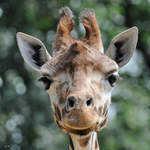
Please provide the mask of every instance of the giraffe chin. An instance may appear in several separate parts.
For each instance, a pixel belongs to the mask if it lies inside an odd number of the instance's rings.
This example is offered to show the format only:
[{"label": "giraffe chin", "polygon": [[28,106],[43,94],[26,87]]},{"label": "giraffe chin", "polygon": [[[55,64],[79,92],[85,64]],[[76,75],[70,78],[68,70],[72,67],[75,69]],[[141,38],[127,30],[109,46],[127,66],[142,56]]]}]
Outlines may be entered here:
[{"label": "giraffe chin", "polygon": [[87,127],[79,127],[71,126],[65,123],[64,122],[64,127],[67,133],[70,133],[82,136],[86,135],[95,130],[96,128],[97,123],[91,125]]}]

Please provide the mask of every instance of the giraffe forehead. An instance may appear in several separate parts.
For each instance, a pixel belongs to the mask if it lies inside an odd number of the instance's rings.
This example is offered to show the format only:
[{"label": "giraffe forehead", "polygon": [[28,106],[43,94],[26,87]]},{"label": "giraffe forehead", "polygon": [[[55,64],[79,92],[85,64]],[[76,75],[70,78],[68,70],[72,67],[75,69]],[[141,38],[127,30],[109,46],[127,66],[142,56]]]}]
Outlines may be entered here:
[{"label": "giraffe forehead", "polygon": [[69,51],[65,53],[61,53],[59,57],[53,58],[53,59],[48,61],[45,65],[42,66],[41,71],[42,74],[49,74],[50,76],[54,76],[65,70],[69,68],[71,72],[75,70],[74,69],[78,68],[82,68],[83,73],[84,72],[87,72],[87,67],[93,69],[91,70],[96,70],[105,74],[110,73],[108,72],[118,71],[119,68],[116,62],[110,58],[99,51],[95,49],[88,47],[84,48],[86,49],[82,48],[78,50],[78,53],[74,53],[76,52],[72,50],[67,50]]},{"label": "giraffe forehead", "polygon": [[60,82],[62,83],[67,81],[71,83],[75,81],[84,82],[90,79],[93,80],[93,81],[98,79],[99,80],[101,75],[105,75],[110,74],[119,70],[118,65],[112,60],[108,57],[104,55],[99,55],[101,56],[91,57],[86,57],[79,58],[75,60],[69,65],[62,69],[64,70],[60,70],[52,77],[54,78]]},{"label": "giraffe forehead", "polygon": [[75,68],[80,68],[84,73],[91,72],[95,71],[100,72],[104,74],[106,74],[120,70],[119,69],[119,68],[116,62],[107,56],[101,53],[97,50],[92,49],[88,49],[85,51],[81,51],[81,53],[76,57],[72,60],[72,64],[73,64]]}]

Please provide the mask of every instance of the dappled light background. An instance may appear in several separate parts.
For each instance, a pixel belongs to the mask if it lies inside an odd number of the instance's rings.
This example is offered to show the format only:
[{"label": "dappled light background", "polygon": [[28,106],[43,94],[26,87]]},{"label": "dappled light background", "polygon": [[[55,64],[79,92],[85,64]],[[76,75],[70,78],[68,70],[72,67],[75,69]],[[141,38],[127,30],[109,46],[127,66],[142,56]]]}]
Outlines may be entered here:
[{"label": "dappled light background", "polygon": [[[18,31],[24,32],[38,38],[45,43],[48,50],[52,55],[52,43],[55,37],[56,28],[59,18],[59,9],[63,6],[69,6],[73,11],[76,17],[75,19],[78,20],[79,13],[86,8],[91,8],[95,11],[99,26],[100,26],[105,50],[106,50],[112,38],[117,34],[130,27],[135,26],[139,27],[139,39],[137,49],[131,61],[125,68],[121,69],[120,73],[122,80],[119,81],[113,91],[112,102],[109,114],[109,120],[107,126],[99,134],[99,142],[102,150],[150,150],[150,8],[150,0],[128,0],[124,1],[118,0],[1,0],[0,3],[0,150],[66,150],[68,143],[67,136],[58,129],[54,123],[49,98],[43,88],[42,84],[37,82],[39,74],[35,72],[23,61],[16,44],[16,40],[15,36]],[[77,20],[76,29],[72,33],[73,37],[81,38],[85,32],[82,25]]]}]

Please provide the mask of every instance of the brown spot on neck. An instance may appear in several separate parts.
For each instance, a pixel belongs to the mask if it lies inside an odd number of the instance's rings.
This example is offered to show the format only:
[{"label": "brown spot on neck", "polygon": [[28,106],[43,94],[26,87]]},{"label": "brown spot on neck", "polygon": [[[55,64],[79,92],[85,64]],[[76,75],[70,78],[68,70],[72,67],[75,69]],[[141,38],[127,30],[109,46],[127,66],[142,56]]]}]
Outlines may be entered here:
[{"label": "brown spot on neck", "polygon": [[95,143],[95,150],[98,150],[99,148],[98,142],[96,138]]},{"label": "brown spot on neck", "polygon": [[81,147],[86,147],[88,144],[90,137],[89,135],[88,137],[86,137],[82,139],[79,140],[79,143]]},{"label": "brown spot on neck", "polygon": [[72,139],[70,135],[69,134],[69,138],[70,146],[71,150],[74,150],[74,147]]}]

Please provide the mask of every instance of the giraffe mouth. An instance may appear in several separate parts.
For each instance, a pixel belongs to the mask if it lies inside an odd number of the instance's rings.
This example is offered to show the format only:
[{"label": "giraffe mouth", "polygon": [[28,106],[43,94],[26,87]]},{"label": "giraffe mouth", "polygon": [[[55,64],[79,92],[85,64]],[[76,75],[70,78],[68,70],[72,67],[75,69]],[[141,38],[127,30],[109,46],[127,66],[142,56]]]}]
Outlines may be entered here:
[{"label": "giraffe mouth", "polygon": [[81,127],[75,126],[73,126],[66,123],[64,123],[64,126],[71,129],[76,130],[85,130],[96,126],[96,124],[95,123],[91,125],[85,127],[83,126],[84,127],[79,126]]},{"label": "giraffe mouth", "polygon": [[90,132],[94,130],[95,130],[97,124],[96,123],[87,127],[81,127],[71,126],[65,123],[64,126],[65,130],[69,133],[71,133],[79,135],[86,135]]}]

